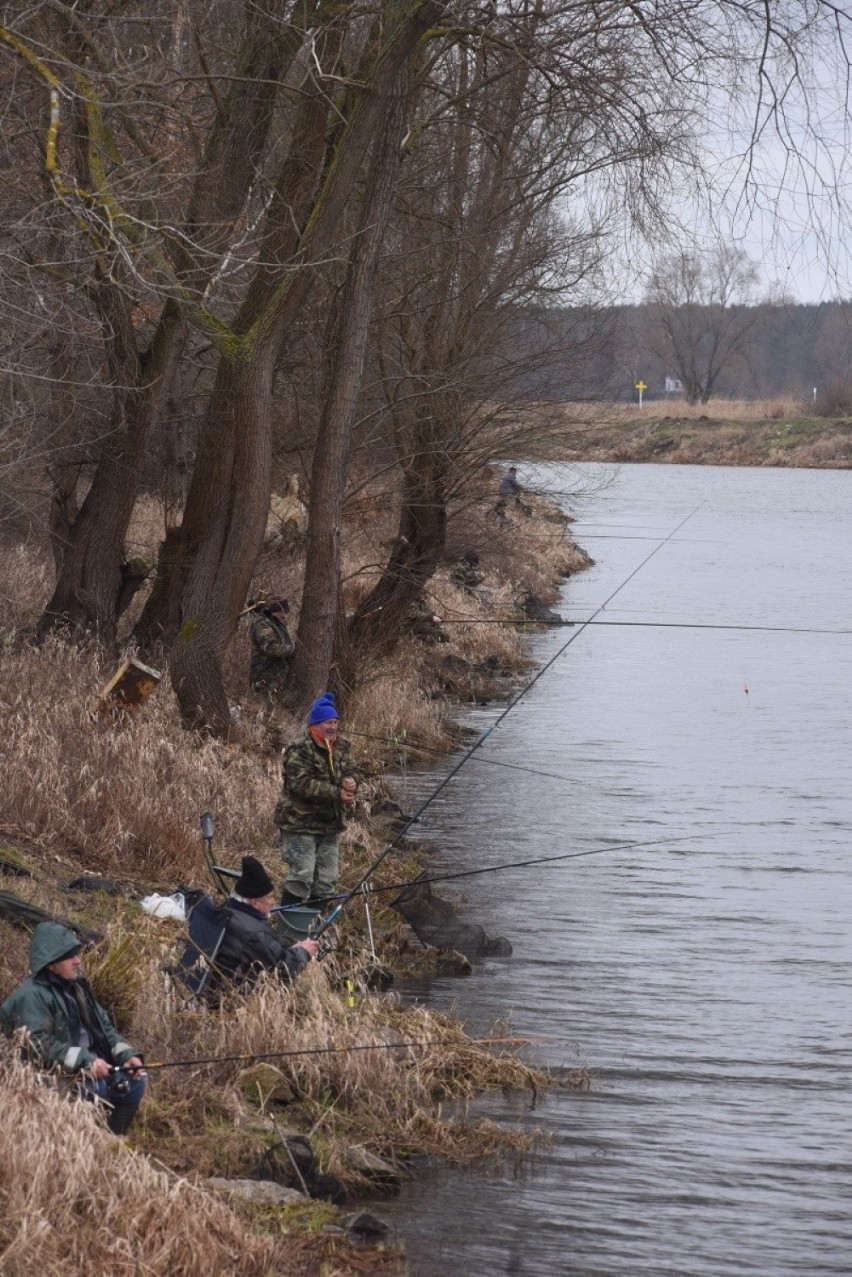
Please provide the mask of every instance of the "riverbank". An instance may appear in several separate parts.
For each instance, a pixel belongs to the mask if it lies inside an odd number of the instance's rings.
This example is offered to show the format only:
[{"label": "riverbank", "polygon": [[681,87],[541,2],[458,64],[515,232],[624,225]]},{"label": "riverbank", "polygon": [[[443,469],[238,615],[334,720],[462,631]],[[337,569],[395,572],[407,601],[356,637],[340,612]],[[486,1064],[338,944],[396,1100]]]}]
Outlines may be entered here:
[{"label": "riverbank", "polygon": [[530,405],[523,415],[542,422],[543,443],[537,455],[552,460],[627,463],[692,464],[813,468],[852,468],[852,420],[847,416],[818,417],[809,413],[806,406],[790,401],[754,402],[713,399],[706,405],[689,406],[679,401],[651,401],[642,405]]},{"label": "riverbank", "polygon": [[[371,965],[360,906],[347,911],[337,954],[310,969],[290,993],[264,984],[213,1014],[183,1002],[166,970],[180,945],[181,925],[142,913],[139,898],[183,885],[212,889],[202,870],[197,815],[206,808],[216,814],[216,859],[230,865],[252,850],[276,873],[270,816],[280,782],[260,699],[239,689],[247,662],[247,636],[237,634],[231,655],[235,732],[227,745],[190,736],[180,728],[174,698],[164,684],[136,718],[122,723],[91,720],[92,700],[115,666],[103,653],[50,642],[35,650],[17,637],[41,606],[50,568],[31,548],[5,550],[4,647],[0,686],[7,730],[0,745],[5,777],[0,816],[4,890],[101,937],[86,958],[91,982],[122,1030],[153,1062],[297,1050],[329,1052],[269,1061],[259,1074],[237,1062],[153,1071],[151,1093],[127,1145],[121,1145],[76,1108],[58,1107],[51,1090],[31,1090],[6,1047],[0,1080],[4,1114],[0,1175],[5,1198],[0,1240],[11,1252],[29,1236],[27,1260],[48,1276],[84,1255],[86,1271],[120,1273],[152,1261],[138,1211],[161,1222],[156,1244],[160,1270],[191,1274],[228,1269],[236,1247],[244,1273],[363,1272],[365,1236],[352,1226],[351,1210],[299,1192],[306,1187],[356,1200],[376,1182],[403,1176],[411,1155],[435,1155],[459,1162],[528,1152],[535,1136],[490,1123],[442,1120],[439,1107],[492,1087],[538,1091],[548,1084],[504,1030],[473,1042],[454,1019],[372,994],[358,974]],[[546,604],[567,574],[586,565],[560,514],[540,498],[493,521],[486,495],[457,533],[469,544],[480,521],[488,530],[483,591],[466,592],[451,582],[448,565],[430,582],[430,598],[443,617],[450,642],[434,646],[406,640],[392,659],[373,665],[345,719],[367,775],[362,804],[344,839],[345,881],[355,881],[388,840],[386,778],[403,749],[407,762],[458,741],[451,717],[453,700],[506,696],[527,665],[519,601],[531,594]],[[396,913],[377,904],[372,918],[381,962],[401,972],[430,965]],[[81,1181],[59,1193],[36,1174],[38,1158],[59,1129],[77,1147]],[[27,932],[7,919],[0,921],[0,991],[4,996],[26,970]],[[301,1195],[285,1204],[246,1203],[233,1187],[217,1202],[209,1180],[271,1179]],[[194,1184],[208,1231],[206,1246],[194,1257],[178,1222],[185,1182]],[[377,873],[376,885],[409,879],[423,864],[416,843],[406,843]],[[284,593],[295,570],[291,556],[269,557],[260,566],[262,587]],[[370,1273],[402,1273],[405,1259],[393,1244],[370,1251]],[[136,1162],[145,1166],[142,1205],[130,1207]],[[290,1153],[308,1138],[310,1167],[295,1171]],[[118,894],[88,890],[92,876],[109,880]],[[299,724],[282,719],[276,730],[295,737]],[[93,1221],[91,1230],[73,1223],[81,1213]],[[116,1246],[127,1250],[126,1267],[113,1256]],[[112,1237],[94,1228],[106,1216]],[[12,1184],[35,1185],[16,1197]]]}]

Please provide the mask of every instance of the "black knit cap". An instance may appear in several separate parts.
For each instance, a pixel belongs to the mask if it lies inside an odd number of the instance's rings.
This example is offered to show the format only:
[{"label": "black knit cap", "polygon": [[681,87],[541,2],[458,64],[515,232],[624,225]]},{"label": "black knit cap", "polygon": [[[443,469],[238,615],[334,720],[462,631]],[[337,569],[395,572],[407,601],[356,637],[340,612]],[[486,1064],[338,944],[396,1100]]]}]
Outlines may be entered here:
[{"label": "black knit cap", "polygon": [[274,891],[274,886],[261,862],[251,855],[242,857],[242,870],[241,875],[234,885],[234,893],[246,899],[254,899],[262,897]]},{"label": "black knit cap", "polygon": [[289,613],[290,609],[289,601],[285,598],[272,600],[265,604],[263,611],[268,615],[272,615],[280,612]]}]

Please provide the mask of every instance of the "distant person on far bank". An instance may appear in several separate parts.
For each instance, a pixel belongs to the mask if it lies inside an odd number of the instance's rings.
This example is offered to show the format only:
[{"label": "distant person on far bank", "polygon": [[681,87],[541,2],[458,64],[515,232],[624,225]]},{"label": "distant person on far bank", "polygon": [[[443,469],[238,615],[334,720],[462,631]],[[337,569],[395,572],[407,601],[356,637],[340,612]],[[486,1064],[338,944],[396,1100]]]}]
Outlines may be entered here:
[{"label": "distant person on far bank", "polygon": [[502,478],[498,490],[498,499],[494,508],[494,513],[501,519],[505,518],[507,504],[511,501],[519,511],[528,517],[532,512],[530,506],[521,500],[523,489],[517,478],[517,470],[515,466],[510,466]]},{"label": "distant person on far bank", "polygon": [[294,643],[287,626],[288,600],[279,598],[265,605],[251,627],[250,636],[251,648],[250,683],[253,690],[265,693],[272,699],[276,699],[289,676],[294,647]]},{"label": "distant person on far bank", "polygon": [[517,478],[517,471],[515,466],[510,466],[502,478],[500,483],[498,492],[500,497],[507,498],[518,498],[522,492],[522,488]]},{"label": "distant person on far bank", "polygon": [[40,1064],[57,1068],[74,1079],[80,1098],[104,1101],[108,1108],[108,1126],[114,1134],[125,1135],[134,1119],[147,1087],[142,1058],[114,1027],[105,1008],[97,1002],[87,981],[83,978],[79,939],[64,925],[49,920],[36,925],[30,944],[30,976],[0,1005],[0,1025],[8,1034],[21,1027],[29,1032],[30,1050]]},{"label": "distant person on far bank", "polygon": [[339,838],[347,817],[354,809],[356,792],[360,778],[349,742],[339,737],[339,715],[332,693],[326,693],[314,701],[309,710],[305,736],[284,750],[282,761],[282,790],[273,816],[280,830],[280,850],[287,869],[281,904],[323,902],[335,893],[339,869]]}]

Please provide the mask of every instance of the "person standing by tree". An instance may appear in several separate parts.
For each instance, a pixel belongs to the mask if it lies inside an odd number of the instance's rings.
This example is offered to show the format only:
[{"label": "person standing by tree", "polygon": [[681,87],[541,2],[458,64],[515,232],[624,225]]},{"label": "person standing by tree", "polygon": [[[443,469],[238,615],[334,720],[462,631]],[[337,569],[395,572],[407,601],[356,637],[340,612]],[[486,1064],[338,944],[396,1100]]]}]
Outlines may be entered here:
[{"label": "person standing by tree", "polygon": [[353,810],[359,777],[349,742],[338,737],[339,716],[332,693],[326,693],[314,701],[309,710],[306,735],[284,750],[282,765],[283,787],[273,816],[281,831],[280,850],[288,871],[282,895],[282,904],[300,904],[309,899],[316,902],[333,895],[336,889],[339,865],[339,836],[344,827],[345,816]]},{"label": "person standing by tree", "polygon": [[250,683],[253,691],[264,692],[272,699],[277,697],[289,674],[294,644],[286,623],[289,606],[288,599],[274,600],[262,608],[260,616],[253,622],[250,633],[251,647]]},{"label": "person standing by tree", "polygon": [[449,641],[449,637],[442,625],[442,617],[431,608],[423,596],[419,594],[410,604],[405,614],[405,625],[411,636],[421,642],[432,645],[445,643]]}]

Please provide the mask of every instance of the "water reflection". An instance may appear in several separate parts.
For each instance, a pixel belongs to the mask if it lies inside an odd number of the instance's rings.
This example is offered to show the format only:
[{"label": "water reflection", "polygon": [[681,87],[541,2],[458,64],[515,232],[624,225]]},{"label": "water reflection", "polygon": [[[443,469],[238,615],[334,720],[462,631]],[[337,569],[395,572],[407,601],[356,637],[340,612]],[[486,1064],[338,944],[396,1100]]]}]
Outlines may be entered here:
[{"label": "water reflection", "polygon": [[[516,955],[507,963],[490,962],[464,983],[437,980],[428,994],[439,1007],[454,1006],[478,1033],[508,1013],[519,1033],[554,1035],[531,1049],[541,1060],[569,1068],[586,1063],[595,1075],[591,1094],[555,1091],[523,1123],[548,1125],[558,1140],[527,1179],[446,1175],[412,1189],[393,1210],[407,1240],[414,1277],[431,1277],[451,1266],[465,1275],[630,1274],[849,1274],[850,1264],[852,1029],[848,1010],[852,952],[848,926],[852,645],[847,636],[590,626],[487,740],[487,756],[533,768],[540,776],[469,764],[428,810],[423,833],[438,840],[453,867],[471,868],[654,837],[660,844],[473,879],[462,889],[490,933],[510,936]],[[575,532],[618,533],[595,549],[598,566],[570,582],[561,611],[575,620],[589,616],[649,552],[645,537],[663,538],[699,502],[702,509],[614,598],[604,615],[625,619],[849,628],[852,623],[852,575],[838,571],[839,548],[850,544],[849,472],[626,467],[580,514]],[[566,639],[558,630],[536,639],[537,659],[547,661]],[[553,469],[540,477],[563,490],[568,481]],[[497,715],[478,710],[471,721],[485,728]]]}]

